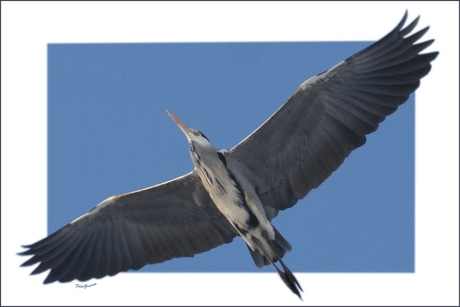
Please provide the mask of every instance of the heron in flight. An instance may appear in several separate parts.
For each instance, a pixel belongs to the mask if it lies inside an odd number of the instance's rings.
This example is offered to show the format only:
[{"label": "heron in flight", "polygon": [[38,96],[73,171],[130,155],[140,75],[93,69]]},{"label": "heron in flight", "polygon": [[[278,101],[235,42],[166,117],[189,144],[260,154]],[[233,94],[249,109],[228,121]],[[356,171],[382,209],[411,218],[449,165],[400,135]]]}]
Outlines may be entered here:
[{"label": "heron in flight", "polygon": [[167,112],[185,135],[189,143],[190,154],[195,167],[193,171],[175,179],[150,187],[125,194],[109,197],[91,210],[45,238],[29,246],[19,255],[33,255],[22,266],[40,263],[31,274],[36,274],[51,270],[43,283],[81,281],[103,277],[180,257],[191,257],[231,241],[239,235],[246,243],[253,260],[259,268],[271,264],[289,289],[300,298],[302,289],[294,275],[282,259],[292,246],[271,223],[279,211],[291,207],[330,176],[351,152],[365,143],[367,134],[374,132],[385,118],[396,110],[418,88],[421,78],[429,73],[433,61],[439,52],[420,53],[435,41],[416,42],[428,31],[428,27],[412,34],[419,17],[405,27],[407,11],[399,24],[383,38],[328,70],[305,81],[283,105],[253,133],[229,150],[217,150],[203,133],[187,126],[171,112]]}]

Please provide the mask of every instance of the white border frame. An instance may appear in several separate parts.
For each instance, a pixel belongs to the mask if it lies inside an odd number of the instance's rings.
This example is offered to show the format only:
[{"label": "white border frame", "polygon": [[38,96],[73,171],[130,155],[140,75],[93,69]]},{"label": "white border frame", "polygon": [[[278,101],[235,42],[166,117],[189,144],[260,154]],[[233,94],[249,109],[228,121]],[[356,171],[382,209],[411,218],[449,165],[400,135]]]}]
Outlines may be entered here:
[{"label": "white border frame", "polygon": [[[2,2],[2,114],[2,305],[277,305],[287,304],[330,305],[458,305],[459,269],[458,134],[459,113],[458,84],[459,9],[458,2],[387,2],[383,3],[359,2],[265,2],[211,2]],[[74,283],[43,285],[44,274],[30,277],[31,268],[18,268],[25,258],[16,256],[21,244],[38,240],[46,235],[47,113],[46,52],[48,43],[106,42],[295,41],[370,41],[378,39],[394,27],[408,8],[410,20],[421,14],[420,26],[432,25],[427,37],[437,40],[427,51],[439,50],[442,54],[434,61],[432,70],[416,92],[416,272],[405,274],[316,274],[296,273],[305,291],[303,303],[286,290],[275,274],[232,273],[228,274],[156,274],[152,273],[124,274],[95,281],[98,285],[85,289],[75,289]]]}]

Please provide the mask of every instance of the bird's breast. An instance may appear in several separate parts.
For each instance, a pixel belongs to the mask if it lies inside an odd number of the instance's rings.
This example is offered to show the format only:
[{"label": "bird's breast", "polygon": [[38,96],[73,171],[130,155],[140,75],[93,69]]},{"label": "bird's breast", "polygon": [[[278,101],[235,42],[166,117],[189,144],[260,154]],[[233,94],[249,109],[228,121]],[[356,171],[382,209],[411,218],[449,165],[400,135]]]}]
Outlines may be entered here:
[{"label": "bird's breast", "polygon": [[223,156],[216,155],[216,159],[212,161],[212,168],[207,165],[200,156],[195,155],[193,158],[196,169],[205,188],[219,210],[231,223],[240,233],[249,231],[259,225],[259,220],[254,213],[247,199],[245,189],[233,174],[226,166],[226,162]]},{"label": "bird's breast", "polygon": [[201,179],[210,196],[221,213],[240,231],[246,231],[251,228],[258,226],[259,222],[247,203],[244,190],[226,168],[221,170],[217,176],[217,170],[212,170],[201,165],[198,169]]}]

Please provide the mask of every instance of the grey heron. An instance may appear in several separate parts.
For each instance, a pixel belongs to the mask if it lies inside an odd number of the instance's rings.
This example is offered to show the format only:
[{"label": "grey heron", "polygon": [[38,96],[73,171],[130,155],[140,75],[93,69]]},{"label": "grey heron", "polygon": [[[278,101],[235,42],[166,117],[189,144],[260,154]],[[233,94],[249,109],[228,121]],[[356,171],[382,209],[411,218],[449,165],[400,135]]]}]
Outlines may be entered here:
[{"label": "grey heron", "polygon": [[418,54],[433,41],[415,44],[425,33],[427,28],[409,37],[418,20],[403,29],[406,15],[399,25],[383,39],[321,74],[304,82],[289,100],[275,114],[250,136],[230,150],[216,151],[201,133],[179,125],[189,138],[195,170],[175,180],[146,189],[109,198],[101,203],[94,209],[43,240],[29,246],[23,255],[34,255],[25,265],[41,262],[33,274],[52,269],[44,283],[56,281],[85,280],[94,277],[99,278],[177,257],[191,256],[229,242],[237,235],[243,236],[257,266],[279,262],[285,272],[278,271],[283,279],[296,294],[300,295],[293,275],[282,262],[282,257],[291,247],[270,224],[279,211],[292,206],[312,189],[317,187],[339,166],[352,150],[364,144],[366,134],[373,132],[385,117],[396,110],[418,86],[421,78],[429,72],[431,62],[438,53]]}]

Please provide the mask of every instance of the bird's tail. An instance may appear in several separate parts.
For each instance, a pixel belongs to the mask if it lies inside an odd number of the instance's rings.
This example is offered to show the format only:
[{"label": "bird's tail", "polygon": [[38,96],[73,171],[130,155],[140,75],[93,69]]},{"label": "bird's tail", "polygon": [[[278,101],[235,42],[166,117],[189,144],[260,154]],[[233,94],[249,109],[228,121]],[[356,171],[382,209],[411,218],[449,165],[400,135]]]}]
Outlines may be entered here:
[{"label": "bird's tail", "polygon": [[273,263],[272,264],[281,278],[290,290],[295,294],[302,300],[301,294],[300,294],[299,290],[303,292],[302,288],[292,272],[285,264],[281,258],[277,261],[282,265],[284,272],[282,271]]},{"label": "bird's tail", "polygon": [[273,227],[275,232],[275,239],[269,243],[275,254],[278,257],[272,261],[266,256],[261,254],[258,250],[253,250],[248,244],[247,246],[251,255],[256,266],[260,268],[264,266],[272,264],[275,261],[282,258],[289,250],[290,252],[292,248],[288,241],[279,233],[275,227]]},{"label": "bird's tail", "polygon": [[[272,264],[275,269],[288,288],[301,299],[300,291],[303,291],[299,283],[292,272],[287,266],[282,259],[286,253],[292,249],[292,248],[288,241],[274,228],[275,232],[275,239],[269,242],[270,248],[273,250],[276,257],[275,259],[271,259],[265,255],[262,255],[258,250],[254,250],[247,245],[251,255],[255,263],[258,267],[262,267],[266,265]],[[278,268],[274,262],[279,261],[283,269],[283,271]]]}]

